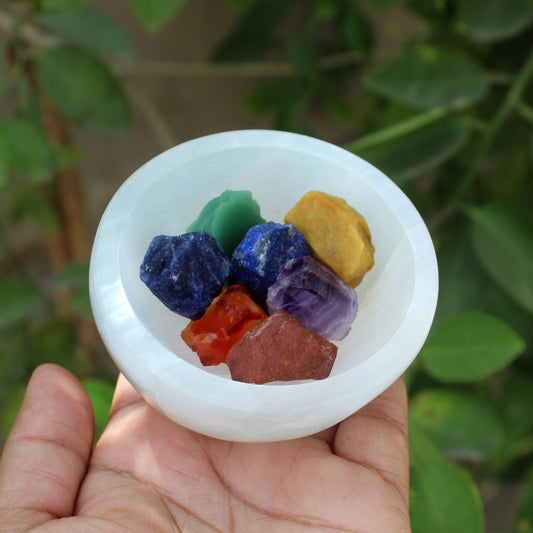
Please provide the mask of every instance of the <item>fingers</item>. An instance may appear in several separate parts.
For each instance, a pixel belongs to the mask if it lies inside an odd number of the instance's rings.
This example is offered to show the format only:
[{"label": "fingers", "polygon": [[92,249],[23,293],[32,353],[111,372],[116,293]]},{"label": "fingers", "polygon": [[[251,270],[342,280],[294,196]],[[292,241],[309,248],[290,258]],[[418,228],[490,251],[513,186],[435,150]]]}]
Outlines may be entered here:
[{"label": "fingers", "polygon": [[10,435],[6,442],[0,462],[0,531],[27,530],[54,518],[71,516],[79,487],[85,474],[92,447],[94,427],[92,406],[89,398],[81,383],[63,368],[53,365],[43,365],[35,370],[31,378],[20,410]]},{"label": "fingers", "polygon": [[378,397],[339,425],[334,444],[334,453],[346,459],[374,469],[388,482],[397,489],[404,501],[408,504],[409,498],[409,461],[407,419],[407,395],[403,377],[394,383]]},{"label": "fingers", "polygon": [[336,433],[338,428],[338,424],[314,434],[312,437],[319,440],[324,442],[332,450],[335,439]]}]

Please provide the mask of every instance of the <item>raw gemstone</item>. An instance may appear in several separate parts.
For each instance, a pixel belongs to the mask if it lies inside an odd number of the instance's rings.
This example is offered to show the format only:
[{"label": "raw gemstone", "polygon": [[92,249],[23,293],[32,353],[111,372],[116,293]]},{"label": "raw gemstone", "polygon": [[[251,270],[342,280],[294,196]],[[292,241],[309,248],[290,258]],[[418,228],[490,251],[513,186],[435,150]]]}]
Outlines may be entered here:
[{"label": "raw gemstone", "polygon": [[214,297],[218,295],[229,274],[230,263],[221,246],[212,235],[204,232],[193,232],[175,236],[158,235],[151,241],[140,268],[140,278],[157,298],[172,311],[194,320],[203,315]]},{"label": "raw gemstone", "polygon": [[264,383],[274,381],[280,381],[314,379],[324,379],[330,374],[337,352],[337,346],[303,326],[300,322],[285,311],[280,310],[267,318],[246,333],[240,341],[233,345],[227,356],[227,363],[230,369],[232,379],[249,383]]},{"label": "raw gemstone", "polygon": [[190,348],[197,353],[203,365],[207,366],[219,364],[226,361],[226,356],[230,348],[251,328],[267,317],[266,313],[252,300],[244,286],[240,285],[231,285],[217,297],[213,301],[205,313],[200,319],[190,322],[182,332],[181,337]]},{"label": "raw gemstone", "polygon": [[268,290],[267,306],[270,313],[283,309],[296,318],[306,327],[318,334],[330,340],[341,340],[347,335],[356,316],[357,310],[357,296],[355,290],[347,285],[334,273],[310,256],[294,258],[281,266],[276,282]]},{"label": "raw gemstone", "polygon": [[244,237],[249,227],[266,222],[260,215],[260,209],[258,203],[253,199],[250,191],[243,190],[237,191],[227,190],[211,200],[205,205],[197,219],[190,225],[187,231],[204,231],[214,236],[222,246],[227,256],[231,257],[234,249]]},{"label": "raw gemstone", "polygon": [[356,287],[361,281],[366,272],[371,269],[374,263],[374,248],[371,241],[371,236],[367,223],[362,215],[341,198],[317,191],[310,191],[304,195],[296,205],[285,215],[285,221],[294,224],[304,235],[316,258],[334,272],[349,286]]},{"label": "raw gemstone", "polygon": [[265,305],[268,287],[275,282],[281,265],[293,258],[308,255],[312,252],[302,234],[291,224],[280,224],[273,221],[251,227],[234,251],[231,262],[231,274],[233,282],[246,286],[250,294],[260,305]]}]

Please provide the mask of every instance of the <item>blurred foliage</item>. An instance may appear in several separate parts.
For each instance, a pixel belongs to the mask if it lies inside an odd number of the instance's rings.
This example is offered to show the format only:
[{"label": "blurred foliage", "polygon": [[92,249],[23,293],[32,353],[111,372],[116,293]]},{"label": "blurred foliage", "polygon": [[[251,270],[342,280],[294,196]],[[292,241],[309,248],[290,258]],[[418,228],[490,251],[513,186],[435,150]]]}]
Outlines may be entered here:
[{"label": "blurred foliage", "polygon": [[[530,210],[533,193],[533,0],[260,0],[220,0],[236,19],[233,28],[214,47],[209,65],[250,63],[271,73],[255,84],[244,101],[250,113],[271,119],[273,128],[323,136],[326,128],[330,139],[374,164],[394,180],[415,203],[432,232],[440,267],[440,296],[434,326],[421,354],[406,374],[410,397],[411,513],[414,533],[481,533],[486,526],[484,515],[485,487],[513,483],[522,491],[513,533],[533,532],[533,218]],[[32,221],[42,228],[44,246],[62,223],[53,200],[61,171],[76,165],[79,155],[74,147],[58,142],[46,127],[45,99],[66,123],[106,134],[124,131],[133,121],[124,79],[113,69],[117,62],[136,59],[132,44],[124,28],[88,0],[20,0],[0,4],[0,29],[8,37],[0,42],[0,242],[2,262],[0,284],[0,428],[5,436],[14,418],[31,370],[41,362],[58,362],[82,377],[94,403],[98,431],[104,427],[112,393],[111,379],[93,360],[79,356],[80,335],[77,321],[91,316],[87,293],[87,263],[71,260],[60,269],[29,270],[10,239],[11,230]],[[128,0],[134,14],[146,30],[153,33],[179,15],[187,0]],[[383,54],[382,40],[394,40]]]}]

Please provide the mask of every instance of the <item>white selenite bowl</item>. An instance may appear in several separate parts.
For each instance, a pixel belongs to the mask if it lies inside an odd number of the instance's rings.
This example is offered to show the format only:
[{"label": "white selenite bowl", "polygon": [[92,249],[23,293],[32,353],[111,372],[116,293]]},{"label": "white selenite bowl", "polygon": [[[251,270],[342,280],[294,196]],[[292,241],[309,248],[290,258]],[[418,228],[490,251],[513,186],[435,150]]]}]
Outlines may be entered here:
[{"label": "white selenite bowl", "polygon": [[[102,338],[118,368],[149,403],[176,422],[195,431],[218,438],[239,441],[276,441],[306,436],[336,424],[375,398],[402,374],[418,354],[431,327],[438,295],[438,271],[432,240],[420,215],[406,196],[389,178],[364,160],[332,144],[302,135],[275,131],[251,130],[214,134],[181,144],[153,158],[126,180],[113,197],[101,220],[93,247],[90,270],[90,294],[95,320]],[[284,214],[308,191],[319,190],[343,198],[367,219],[376,251],[374,266],[357,288],[360,309],[348,336],[338,343],[338,354],[330,376],[323,380],[263,384],[248,384],[232,381],[226,364],[204,368],[179,335],[189,321],[167,309],[139,279],[139,268],[151,239],[158,234],[177,235],[184,232],[208,201],[227,190],[250,190],[265,219],[283,223]]]}]

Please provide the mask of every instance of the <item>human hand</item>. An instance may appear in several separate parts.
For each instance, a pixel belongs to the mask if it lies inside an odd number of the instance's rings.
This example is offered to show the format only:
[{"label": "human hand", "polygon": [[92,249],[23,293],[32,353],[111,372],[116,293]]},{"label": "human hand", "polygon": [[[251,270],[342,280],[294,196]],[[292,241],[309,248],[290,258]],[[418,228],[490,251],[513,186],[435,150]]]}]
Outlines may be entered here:
[{"label": "human hand", "polygon": [[314,436],[283,442],[253,444],[222,441],[192,432],[172,422],[146,403],[123,377],[119,378],[108,424],[93,450],[93,416],[90,401],[81,383],[63,368],[45,364],[37,369],[30,380],[24,401],[0,461],[0,532],[62,533],[123,532],[294,532],[409,533],[408,488],[407,401],[403,379],[399,380],[371,403],[338,425]]}]

